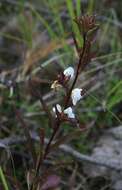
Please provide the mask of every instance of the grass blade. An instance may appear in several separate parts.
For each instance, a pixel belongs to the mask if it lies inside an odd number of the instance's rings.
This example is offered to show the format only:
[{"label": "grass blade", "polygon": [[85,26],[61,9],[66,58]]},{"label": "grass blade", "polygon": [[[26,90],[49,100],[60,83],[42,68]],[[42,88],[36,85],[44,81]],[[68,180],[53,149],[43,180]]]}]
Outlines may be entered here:
[{"label": "grass blade", "polygon": [[3,172],[1,165],[0,167],[0,177],[3,184],[3,186],[5,190],[9,190],[5,177],[4,173]]},{"label": "grass blade", "polygon": [[81,12],[81,0],[77,0],[76,3],[76,8],[77,16],[80,16]]},{"label": "grass blade", "polygon": [[68,9],[71,20],[73,31],[76,37],[76,38],[80,44],[81,48],[83,44],[83,38],[82,38],[77,25],[74,21],[73,19],[75,19],[75,13],[73,3],[71,0],[66,0],[67,5],[67,9]]}]

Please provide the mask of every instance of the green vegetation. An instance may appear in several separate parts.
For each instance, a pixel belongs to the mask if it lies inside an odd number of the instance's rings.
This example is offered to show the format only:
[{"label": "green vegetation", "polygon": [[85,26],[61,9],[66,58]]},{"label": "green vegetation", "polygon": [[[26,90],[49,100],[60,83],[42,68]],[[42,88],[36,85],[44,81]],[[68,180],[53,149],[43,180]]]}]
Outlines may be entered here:
[{"label": "green vegetation", "polygon": [[[53,105],[62,101],[62,97],[63,91],[62,89],[55,97],[52,93],[51,85],[59,73],[69,66],[77,67],[78,57],[72,36],[75,35],[78,44],[82,49],[83,45],[83,38],[74,19],[82,14],[95,14],[100,27],[95,40],[96,40],[92,50],[95,54],[93,59],[81,74],[77,83],[78,88],[83,88],[85,94],[78,106],[76,111],[83,128],[92,124],[92,127],[85,133],[81,134],[69,143],[80,152],[86,154],[91,151],[102,132],[108,128],[114,127],[122,124],[122,110],[121,106],[122,102],[122,44],[122,27],[120,21],[122,18],[121,10],[122,4],[121,0],[117,2],[110,3],[106,1],[101,2],[90,0],[86,3],[80,0],[72,1],[74,0],[37,0],[29,2],[21,1],[9,1],[5,0],[0,3],[0,89],[0,140],[14,136],[21,137],[25,135],[24,130],[19,122],[15,113],[15,108],[19,110],[27,125],[30,131],[40,135],[40,129],[45,128],[46,132],[46,137],[50,137],[52,130],[48,128],[47,116],[44,111],[40,103],[29,85],[30,79],[35,82],[35,87],[39,89],[51,112]],[[3,167],[0,167],[0,188],[2,187],[6,190],[12,189],[18,185],[18,189],[27,189],[26,181],[31,181],[33,170],[31,174],[27,171],[32,165],[32,160],[29,159],[31,153],[27,153],[28,148],[25,142],[12,143],[10,148],[16,175],[13,178],[13,167],[7,155],[5,158],[4,169],[5,173],[3,173]],[[74,129],[69,124],[63,124],[60,133],[65,134],[71,133]],[[35,145],[36,153],[40,155],[40,145],[36,141]],[[68,166],[64,166],[64,174],[61,175],[68,177]],[[63,159],[64,154],[54,155],[57,159]],[[72,161],[67,154],[66,161],[68,162]],[[0,165],[2,160],[3,155],[0,155]],[[11,86],[9,81],[13,81]],[[8,167],[10,171],[6,171]],[[13,92],[11,91],[13,87]],[[1,149],[1,140],[0,147]]]}]

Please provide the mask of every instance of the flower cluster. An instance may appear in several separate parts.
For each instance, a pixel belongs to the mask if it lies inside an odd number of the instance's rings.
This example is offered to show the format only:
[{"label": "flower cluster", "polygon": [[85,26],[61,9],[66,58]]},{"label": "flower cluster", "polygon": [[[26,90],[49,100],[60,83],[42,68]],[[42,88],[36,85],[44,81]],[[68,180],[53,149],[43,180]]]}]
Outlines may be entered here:
[{"label": "flower cluster", "polygon": [[[66,118],[70,120],[74,120],[74,121],[78,122],[75,115],[73,111],[73,107],[76,106],[77,102],[81,100],[82,96],[82,89],[78,88],[74,88],[75,86],[79,75],[90,61],[93,56],[93,52],[92,54],[91,49],[92,42],[94,42],[94,38],[98,29],[98,24],[96,24],[95,17],[95,16],[84,15],[77,18],[76,16],[75,22],[77,23],[80,34],[83,36],[83,44],[82,49],[78,41],[75,36],[74,34],[73,38],[74,42],[77,52],[78,52],[79,60],[78,64],[76,68],[76,71],[74,71],[74,68],[70,66],[61,73],[58,75],[57,80],[55,80],[51,86],[51,88],[57,90],[60,86],[61,88],[63,87],[65,91],[65,94],[64,104],[63,106],[64,108],[63,111],[61,107],[58,103],[53,109],[53,110],[55,113],[57,118],[62,119]],[[72,79],[72,85],[70,82]]]},{"label": "flower cluster", "polygon": [[[75,115],[72,107],[68,107],[68,105],[66,109],[62,110],[61,106],[58,104],[55,105],[57,106],[53,107],[53,111],[56,115],[56,117],[62,117],[66,119],[66,118],[71,119],[75,119]],[[74,77],[74,72],[75,74],[73,67],[68,67],[68,68],[64,70],[63,75],[62,81],[58,80],[54,81],[54,82],[51,87],[52,88],[56,85],[58,87],[62,85],[63,87],[63,84],[67,82]],[[71,93],[72,106],[73,105],[74,107],[81,98],[82,98],[82,93],[81,95],[82,89],[76,88],[74,88]],[[61,76],[59,76],[57,77],[61,79],[62,76],[62,73],[60,74]]]},{"label": "flower cluster", "polygon": [[51,86],[52,89],[58,89],[58,88],[63,86],[64,88],[69,81],[71,79],[74,77],[74,71],[73,67],[68,67],[68,68],[63,71],[65,72],[60,73],[58,76],[57,80],[55,80]]},{"label": "flower cluster", "polygon": [[55,107],[53,107],[53,112],[56,113],[56,117],[59,116],[63,118],[64,119],[66,119],[66,117],[70,119],[75,119],[75,115],[72,108],[70,107],[69,107],[63,110],[65,111],[62,111],[62,109],[60,105],[58,104],[57,103]]},{"label": "flower cluster", "polygon": [[75,20],[78,25],[78,27],[79,25],[82,30],[83,28],[83,31],[81,32],[85,33],[90,32],[88,31],[95,29],[96,27],[97,29],[99,25],[97,24],[96,23],[95,19],[95,15],[90,15],[92,16],[87,15],[83,15],[85,16],[82,16],[76,19]]}]

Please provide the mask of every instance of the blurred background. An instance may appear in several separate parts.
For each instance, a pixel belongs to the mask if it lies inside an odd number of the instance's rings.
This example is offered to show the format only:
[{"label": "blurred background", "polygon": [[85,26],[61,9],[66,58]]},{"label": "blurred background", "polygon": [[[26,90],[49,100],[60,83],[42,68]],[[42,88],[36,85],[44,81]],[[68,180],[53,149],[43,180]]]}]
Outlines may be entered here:
[{"label": "blurred background", "polygon": [[[89,130],[72,141],[70,145],[83,154],[90,154],[98,141],[105,132],[122,124],[122,0],[103,0],[99,1],[95,0],[32,0],[28,1],[20,0],[0,0],[0,139],[10,138],[14,136],[22,138],[24,134],[23,130],[16,118],[14,110],[15,105],[21,112],[28,125],[30,130],[39,133],[41,127],[45,127],[47,136],[51,135],[48,127],[47,118],[38,100],[31,93],[29,85],[29,79],[32,78],[36,86],[40,90],[51,111],[54,104],[62,101],[62,92],[58,93],[54,93],[50,87],[52,83],[56,78],[59,73],[69,66],[75,67],[78,62],[78,57],[75,48],[72,36],[72,31],[76,36],[82,48],[82,38],[74,21],[75,15],[79,16],[85,14],[92,15],[96,15],[96,19],[100,26],[99,30],[92,48],[96,55],[81,74],[77,82],[77,86],[86,90],[87,94],[79,103],[76,110],[77,114],[82,126],[91,126]],[[26,150],[27,147],[22,144],[16,143],[11,148],[11,156],[7,154],[5,148],[0,145],[0,162],[3,165],[5,173],[10,184],[14,181],[13,173],[20,181],[22,189],[26,189],[25,171],[29,159]],[[112,189],[111,184],[111,178],[103,179],[103,177],[88,182],[85,173],[84,179],[88,190],[102,189],[107,183],[107,189]],[[81,164],[78,170],[77,162],[72,166],[64,166],[64,172],[60,175],[69,179],[69,174],[75,167],[83,176]],[[62,132],[67,134],[73,130],[75,130],[66,124],[62,128]],[[70,189],[66,184],[65,178],[61,189]],[[63,159],[64,155],[60,154],[55,156],[59,159]],[[67,162],[71,159],[67,154]],[[77,177],[77,185],[81,179]],[[98,183],[103,185],[98,187]],[[84,189],[87,189],[85,184]]]}]

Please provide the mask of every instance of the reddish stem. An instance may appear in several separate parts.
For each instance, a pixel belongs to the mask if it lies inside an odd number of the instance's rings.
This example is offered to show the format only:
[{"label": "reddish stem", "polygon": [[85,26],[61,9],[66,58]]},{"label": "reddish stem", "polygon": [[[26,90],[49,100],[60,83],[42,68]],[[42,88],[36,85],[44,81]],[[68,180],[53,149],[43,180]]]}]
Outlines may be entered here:
[{"label": "reddish stem", "polygon": [[46,147],[43,159],[45,160],[49,152],[50,146],[58,130],[60,126],[60,121],[58,121],[60,120],[56,121],[56,125],[53,132],[51,137]]},{"label": "reddish stem", "polygon": [[68,106],[70,99],[72,91],[77,81],[79,74],[81,65],[84,63],[82,62],[83,60],[85,50],[86,40],[86,33],[83,38],[84,42],[83,43],[83,49],[80,56],[79,62],[77,68],[75,77],[71,87],[68,93],[65,101],[65,105],[64,109],[66,109],[67,105]]}]

